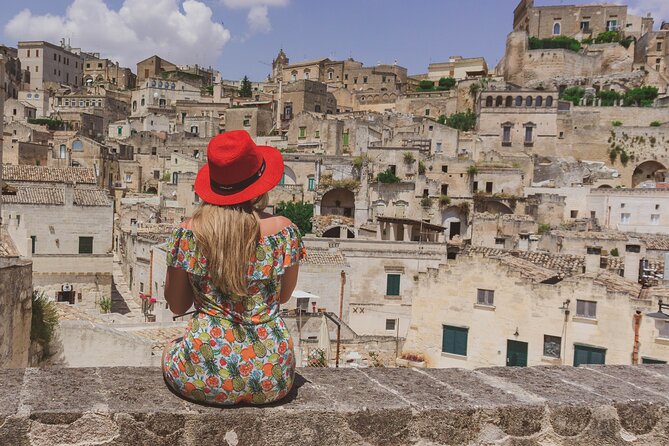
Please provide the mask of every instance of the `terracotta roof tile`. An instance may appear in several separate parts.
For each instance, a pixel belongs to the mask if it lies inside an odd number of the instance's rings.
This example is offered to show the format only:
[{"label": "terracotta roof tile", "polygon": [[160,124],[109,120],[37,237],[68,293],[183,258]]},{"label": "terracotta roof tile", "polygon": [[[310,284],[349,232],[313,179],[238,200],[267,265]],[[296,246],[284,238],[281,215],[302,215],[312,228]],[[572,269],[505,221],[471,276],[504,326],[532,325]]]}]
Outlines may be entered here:
[{"label": "terracotta roof tile", "polygon": [[[53,187],[17,187],[16,194],[3,194],[1,198],[3,203],[12,204],[62,205],[64,205],[64,192],[63,188]],[[105,191],[100,189],[74,189],[73,194],[74,205],[79,206],[111,206],[112,202]]]},{"label": "terracotta roof tile", "polygon": [[344,256],[341,252],[331,252],[325,249],[307,248],[307,255],[305,259],[301,262],[302,264],[321,265],[340,265],[344,266],[348,264]]},{"label": "terracotta roof tile", "polygon": [[112,202],[108,195],[106,191],[98,189],[74,189],[74,204],[80,206],[111,206]]},{"label": "terracotta roof tile", "polygon": [[81,167],[67,167],[63,168],[59,167],[34,166],[22,165],[3,165],[2,174],[2,179],[8,182],[52,182],[61,183],[65,182],[69,183],[86,184],[96,184],[95,170]]},{"label": "terracotta roof tile", "polygon": [[566,276],[581,274],[584,270],[585,262],[585,258],[582,256],[563,254],[556,254],[538,251],[533,252],[504,250],[495,248],[476,246],[470,246],[465,249],[464,254],[475,253],[481,254],[485,257],[502,257],[509,256],[521,259],[544,268],[554,271]]}]

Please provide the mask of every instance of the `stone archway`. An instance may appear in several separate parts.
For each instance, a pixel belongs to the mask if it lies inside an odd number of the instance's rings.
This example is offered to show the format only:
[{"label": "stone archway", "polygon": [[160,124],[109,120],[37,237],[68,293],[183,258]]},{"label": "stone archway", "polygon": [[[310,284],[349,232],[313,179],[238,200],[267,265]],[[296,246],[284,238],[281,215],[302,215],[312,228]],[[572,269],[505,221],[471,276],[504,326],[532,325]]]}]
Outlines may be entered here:
[{"label": "stone archway", "polygon": [[442,211],[442,226],[446,228],[445,233],[447,239],[451,240],[456,236],[463,237],[467,232],[467,216],[459,206],[454,205],[448,207]]},{"label": "stone archway", "polygon": [[355,203],[355,196],[353,192],[349,190],[341,188],[337,188],[329,191],[324,194],[321,200],[320,207],[320,215],[339,215],[352,218],[354,217]]},{"label": "stone archway", "polygon": [[486,200],[476,204],[476,208],[477,212],[487,212],[493,214],[513,214],[513,210],[508,206],[500,201],[494,200]]},{"label": "stone archway", "polygon": [[635,168],[632,177],[632,187],[635,188],[645,182],[664,182],[667,174],[667,167],[658,161],[650,160],[641,163]]}]

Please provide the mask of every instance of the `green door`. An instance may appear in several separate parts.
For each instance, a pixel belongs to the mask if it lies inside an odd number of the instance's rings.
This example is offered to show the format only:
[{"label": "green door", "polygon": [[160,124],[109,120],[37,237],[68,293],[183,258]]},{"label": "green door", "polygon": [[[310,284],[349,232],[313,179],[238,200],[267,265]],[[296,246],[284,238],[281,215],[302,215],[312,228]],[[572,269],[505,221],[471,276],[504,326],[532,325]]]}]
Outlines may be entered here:
[{"label": "green door", "polygon": [[528,347],[528,343],[519,341],[507,340],[507,351],[506,364],[507,366],[526,367],[527,365]]},{"label": "green door", "polygon": [[667,361],[654,359],[650,358],[644,358],[646,357],[642,358],[642,364],[667,364]]},{"label": "green door", "polygon": [[574,366],[578,366],[582,364],[605,364],[605,360],[606,350],[601,348],[592,347],[580,345],[574,345]]}]

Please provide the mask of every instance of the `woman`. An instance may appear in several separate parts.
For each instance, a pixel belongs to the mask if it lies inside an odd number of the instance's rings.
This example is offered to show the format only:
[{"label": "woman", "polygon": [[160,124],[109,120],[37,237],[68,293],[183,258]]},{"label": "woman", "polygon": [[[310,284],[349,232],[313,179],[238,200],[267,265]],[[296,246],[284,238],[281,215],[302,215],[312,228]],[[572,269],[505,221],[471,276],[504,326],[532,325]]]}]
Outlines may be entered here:
[{"label": "woman", "polygon": [[195,191],[204,203],[191,218],[174,230],[168,242],[167,271],[165,297],[171,310],[177,314],[185,313],[193,304],[196,311],[189,323],[184,336],[167,346],[163,355],[163,373],[168,386],[187,399],[225,405],[247,402],[254,404],[269,403],[280,399],[288,393],[293,383],[295,360],[291,336],[279,314],[279,305],[289,299],[296,285],[299,263],[306,253],[297,227],[284,217],[262,213],[267,204],[267,193],[281,180],[284,168],[280,152],[273,147],[256,146],[246,131],[229,131],[214,137],[208,145],[208,163],[199,171],[194,184]]}]

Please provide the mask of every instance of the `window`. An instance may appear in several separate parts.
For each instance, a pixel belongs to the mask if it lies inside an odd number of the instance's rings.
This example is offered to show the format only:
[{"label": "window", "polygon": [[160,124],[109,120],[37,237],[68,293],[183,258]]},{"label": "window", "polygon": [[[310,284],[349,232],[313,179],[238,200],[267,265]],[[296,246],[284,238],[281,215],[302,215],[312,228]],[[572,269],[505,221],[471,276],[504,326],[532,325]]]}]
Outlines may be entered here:
[{"label": "window", "polygon": [[318,113],[322,112],[321,111],[321,107],[320,104],[315,104],[315,108],[314,111]]},{"label": "window", "polygon": [[493,191],[493,182],[486,182],[486,193],[492,193]]},{"label": "window", "polygon": [[441,187],[441,195],[448,195],[448,184],[442,184]]},{"label": "window", "polygon": [[529,126],[526,126],[525,129],[525,138],[524,140],[525,144],[532,144],[533,140],[533,127]]},{"label": "window", "polygon": [[250,119],[244,119],[243,122],[243,126],[246,127],[250,127]]},{"label": "window", "polygon": [[349,76],[348,78],[348,74],[344,74],[344,80],[348,80]]},{"label": "window", "polygon": [[574,219],[578,217],[578,210],[571,210],[570,213],[570,217]]},{"label": "window", "polygon": [[664,321],[664,323],[660,325],[658,336],[662,338],[666,338],[669,339],[669,322]]},{"label": "window", "polygon": [[386,330],[392,330],[392,331],[396,330],[396,319],[386,319]]},{"label": "window", "polygon": [[304,127],[299,127],[299,134],[298,138],[302,139],[305,138],[306,138],[306,127],[302,126]]},{"label": "window", "polygon": [[520,107],[522,104],[523,99],[522,98],[521,96],[516,96],[515,101],[515,105],[516,107]]},{"label": "window", "polygon": [[548,107],[552,107],[553,103],[553,98],[552,96],[548,96],[547,98],[546,96],[545,106]]},{"label": "window", "polygon": [[525,106],[530,107],[531,107],[533,103],[533,99],[532,96],[527,96],[525,100]]},{"label": "window", "polygon": [[132,174],[127,173],[126,175],[125,173],[125,182],[127,183],[131,183],[132,181]]},{"label": "window", "polygon": [[197,135],[199,132],[198,126],[191,126],[190,131],[190,133]]},{"label": "window", "polygon": [[65,159],[66,157],[66,146],[65,144],[61,144],[59,147],[59,158],[61,159]]},{"label": "window", "polygon": [[144,292],[144,283],[142,282],[140,282],[139,286],[139,290],[140,292]]},{"label": "window", "polygon": [[29,237],[31,238],[31,253],[34,254],[36,253],[36,236],[34,235]]},{"label": "window", "polygon": [[661,51],[662,49],[662,42],[657,42],[656,49],[656,51]]},{"label": "window", "polygon": [[607,31],[616,31],[617,29],[617,20],[615,19],[611,19],[606,22],[606,25]]},{"label": "window", "polygon": [[328,80],[332,80],[333,78],[333,73],[334,72],[330,71],[328,73]]},{"label": "window", "polygon": [[548,357],[557,358],[561,358],[561,337],[548,335],[544,335],[543,356]]},{"label": "window", "polygon": [[535,100],[535,106],[537,107],[541,107],[543,103],[543,97],[541,96],[537,96]]},{"label": "window", "polygon": [[368,83],[368,78],[367,76],[363,76],[363,83],[366,83],[364,84]]},{"label": "window", "polygon": [[479,191],[478,190],[478,181],[474,181],[472,184],[472,188],[473,192]]},{"label": "window", "polygon": [[309,80],[310,74],[310,72],[305,70],[304,74],[304,78],[305,80]]},{"label": "window", "polygon": [[574,345],[574,366],[578,366],[582,364],[605,364],[605,360],[606,350],[601,348],[579,345]]},{"label": "window", "polygon": [[590,28],[589,27],[589,21],[581,21],[580,24],[580,30],[584,32],[589,32]]},{"label": "window", "polygon": [[81,237],[80,235],[79,240],[79,254],[92,254],[93,252],[93,237]]},{"label": "window", "polygon": [[158,170],[154,170],[153,173],[153,178],[157,180],[160,179],[160,171]]},{"label": "window", "polygon": [[642,364],[667,364],[667,361],[654,359],[650,358],[642,357]]},{"label": "window", "polygon": [[157,155],[157,149],[156,147],[152,147],[151,150],[151,155]]},{"label": "window", "polygon": [[342,143],[344,146],[348,146],[349,144],[349,134],[348,130],[347,130],[343,132],[342,137]]},{"label": "window", "polygon": [[481,305],[494,306],[494,290],[478,289],[477,292],[477,304]]},{"label": "window", "polygon": [[442,352],[447,353],[464,356],[467,356],[467,348],[468,328],[458,327],[443,325],[442,342]]},{"label": "window", "polygon": [[653,225],[659,225],[660,215],[658,214],[651,214],[650,219],[650,224]]},{"label": "window", "polygon": [[493,98],[492,96],[488,96],[486,99],[486,107],[492,107],[493,105]]},{"label": "window", "polygon": [[400,279],[401,275],[396,273],[387,274],[387,283],[386,296],[400,296]]},{"label": "window", "polygon": [[592,255],[601,255],[601,247],[592,246],[588,246],[587,248],[586,246],[586,253]]},{"label": "window", "polygon": [[318,130],[316,130],[314,134],[314,138],[320,138],[320,131]]},{"label": "window", "polygon": [[579,298],[577,301],[576,315],[581,317],[592,318],[592,319],[596,318],[596,307],[597,303],[594,301],[581,300]]},{"label": "window", "polygon": [[504,126],[503,129],[503,136],[502,141],[503,145],[511,146],[511,126]]},{"label": "window", "polygon": [[625,225],[629,224],[630,218],[630,213],[621,213],[621,218],[620,223],[624,225]]},{"label": "window", "polygon": [[315,179],[313,176],[309,176],[311,177],[308,177],[308,190],[311,191],[315,190]]},{"label": "window", "polygon": [[27,53],[27,57],[30,57],[30,51],[28,48]]},{"label": "window", "polygon": [[499,247],[504,248],[506,239],[503,237],[495,237],[495,245],[497,246],[501,246]]},{"label": "window", "polygon": [[436,145],[435,152],[441,152],[442,150],[442,142],[437,142]]},{"label": "window", "polygon": [[634,253],[640,253],[640,245],[636,244],[629,244],[631,245],[626,245],[625,250],[625,252]]},{"label": "window", "polygon": [[660,209],[660,205],[659,204],[655,204],[655,210],[659,210]]}]

